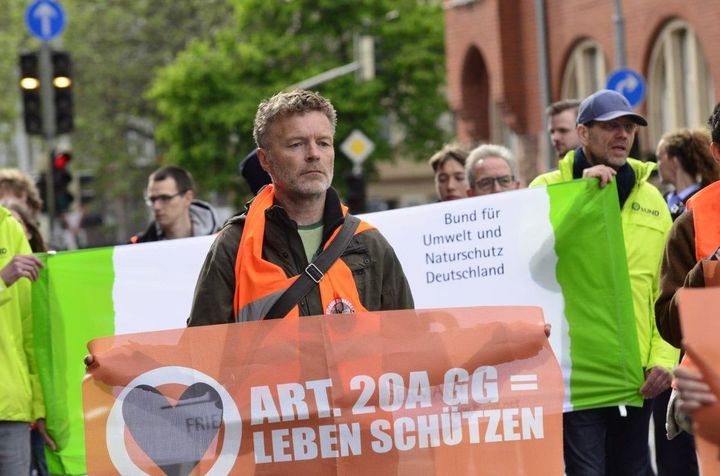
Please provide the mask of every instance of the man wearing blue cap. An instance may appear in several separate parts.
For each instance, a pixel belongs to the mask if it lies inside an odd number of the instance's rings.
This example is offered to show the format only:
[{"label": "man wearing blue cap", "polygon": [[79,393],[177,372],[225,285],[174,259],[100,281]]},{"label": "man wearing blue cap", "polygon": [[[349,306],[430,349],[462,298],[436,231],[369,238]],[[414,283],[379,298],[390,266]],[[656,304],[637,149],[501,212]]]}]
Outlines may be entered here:
[{"label": "man wearing blue cap", "polygon": [[602,188],[615,179],[617,185],[642,367],[645,374],[645,383],[637,390],[646,399],[643,408],[612,407],[572,411],[564,414],[564,456],[567,475],[640,475],[651,474],[648,440],[649,422],[653,398],[670,386],[672,369],[678,360],[678,351],[662,339],[655,325],[653,304],[658,296],[658,274],[667,235],[672,223],[663,196],[647,181],[656,164],[642,162],[628,157],[638,126],[647,126],[646,118],[634,112],[625,97],[613,90],[600,90],[583,100],[579,108],[576,127],[580,144],[577,149],[569,151],[560,161],[557,170],[538,176],[529,186],[546,185],[589,177],[597,178]]}]

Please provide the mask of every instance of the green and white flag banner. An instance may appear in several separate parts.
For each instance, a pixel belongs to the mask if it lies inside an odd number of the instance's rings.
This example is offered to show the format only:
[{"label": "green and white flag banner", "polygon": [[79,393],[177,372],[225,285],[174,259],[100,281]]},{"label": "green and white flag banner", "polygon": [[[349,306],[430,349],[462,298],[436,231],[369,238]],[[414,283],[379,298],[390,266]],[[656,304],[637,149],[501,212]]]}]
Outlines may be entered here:
[{"label": "green and white flag banner", "polygon": [[[494,305],[540,305],[547,321],[552,324],[551,345],[562,367],[566,386],[564,410],[643,404],[638,392],[643,380],[639,356],[617,196],[614,184],[601,190],[595,180],[581,180],[551,186],[369,214],[362,217],[380,229],[396,251],[410,283],[417,308],[435,308]],[[36,351],[48,408],[48,423],[62,450],[49,458],[53,473],[84,474],[84,442],[80,385],[84,372],[82,361],[88,340],[100,336],[184,327],[190,310],[196,277],[214,237],[198,238],[57,253],[44,256],[46,267],[33,289]]]},{"label": "green and white flag banner", "polygon": [[642,405],[638,390],[643,383],[616,186],[599,189],[596,180],[579,180],[572,182],[450,202],[445,202],[366,215],[365,219],[379,228],[394,247],[410,283],[417,308],[461,307],[483,305],[538,305],[543,308],[546,321],[552,324],[551,345],[561,365],[566,387],[564,411],[616,405]]}]

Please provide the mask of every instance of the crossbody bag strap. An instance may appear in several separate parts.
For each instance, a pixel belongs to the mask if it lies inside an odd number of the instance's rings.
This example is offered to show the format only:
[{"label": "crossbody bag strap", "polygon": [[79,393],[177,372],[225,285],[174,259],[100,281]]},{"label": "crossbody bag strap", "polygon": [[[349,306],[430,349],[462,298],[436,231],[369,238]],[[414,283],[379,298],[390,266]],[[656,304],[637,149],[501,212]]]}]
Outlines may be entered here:
[{"label": "crossbody bag strap", "polygon": [[294,282],[277,300],[266,314],[265,319],[273,319],[283,317],[323,279],[324,275],[348,246],[360,223],[358,218],[347,214],[341,229],[338,234],[328,247],[321,252],[305,269]]}]

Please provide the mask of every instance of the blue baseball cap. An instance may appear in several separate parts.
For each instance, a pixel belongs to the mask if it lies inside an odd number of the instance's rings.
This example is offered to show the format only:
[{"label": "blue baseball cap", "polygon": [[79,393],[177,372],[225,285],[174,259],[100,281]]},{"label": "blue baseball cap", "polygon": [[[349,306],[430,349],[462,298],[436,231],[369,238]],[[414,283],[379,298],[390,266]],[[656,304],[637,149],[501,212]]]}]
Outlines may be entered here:
[{"label": "blue baseball cap", "polygon": [[627,99],[621,94],[613,90],[604,89],[596,92],[584,99],[579,106],[577,120],[577,124],[586,124],[592,121],[609,121],[621,117],[628,117],[635,123],[643,126],[647,126],[647,120],[642,116],[633,112],[632,108]]}]

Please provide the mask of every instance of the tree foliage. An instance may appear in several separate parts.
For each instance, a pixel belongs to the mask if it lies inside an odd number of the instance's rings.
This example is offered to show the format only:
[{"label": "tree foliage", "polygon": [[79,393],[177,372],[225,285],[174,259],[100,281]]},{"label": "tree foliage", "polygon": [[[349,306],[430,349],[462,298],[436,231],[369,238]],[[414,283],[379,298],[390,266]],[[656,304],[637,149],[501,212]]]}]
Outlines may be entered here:
[{"label": "tree foliage", "polygon": [[[123,241],[146,222],[147,212],[141,200],[148,172],[163,162],[179,163],[192,171],[199,183],[202,197],[213,191],[236,190],[237,162],[254,148],[251,131],[258,102],[293,84],[324,71],[353,61],[353,36],[358,32],[376,37],[377,78],[361,84],[351,74],[315,87],[334,102],[340,116],[336,139],[340,143],[354,127],[362,129],[378,146],[368,161],[383,160],[399,154],[420,159],[428,157],[446,139],[436,120],[447,108],[442,88],[444,75],[442,10],[439,0],[167,0],[59,0],[66,13],[67,26],[59,40],[51,42],[53,47],[71,52],[74,70],[75,129],[70,138],[74,155],[72,169],[95,171],[98,198],[94,206],[104,212],[109,233],[104,243]],[[9,87],[0,98],[0,141],[9,142],[18,115],[17,53],[38,49],[41,43],[27,32],[23,19],[28,0],[6,0],[0,23],[0,45],[7,54],[0,57],[0,76]],[[147,130],[134,131],[162,141],[148,162],[138,161],[138,151],[129,146],[129,137],[137,122],[149,125]],[[391,125],[396,125],[406,137],[398,144],[390,144]],[[336,163],[338,178],[350,164],[339,153]]]},{"label": "tree foliage", "polygon": [[[152,125],[158,120],[155,105],[146,99],[145,95],[159,68],[172,62],[179,51],[184,50],[192,39],[208,38],[232,21],[232,8],[226,0],[60,0],[66,15],[66,27],[60,38],[51,42],[51,48],[69,51],[72,57],[74,73],[73,91],[75,110],[75,130],[70,137],[74,157],[72,167],[76,171],[81,169],[95,172],[98,196],[111,236],[106,236],[104,243],[125,241],[131,232],[144,225],[148,212],[142,204],[142,194],[149,169],[156,167],[162,155],[152,156],[148,162],[139,163],[137,151],[129,147],[128,138],[134,123],[150,124],[144,132],[150,142],[154,139]],[[15,120],[19,117],[19,89],[17,85],[17,53],[39,49],[40,41],[30,36],[24,22],[24,14],[30,2],[26,0],[3,0],[3,14],[0,18],[0,47],[9,54],[0,56],[0,76],[8,87],[5,94],[0,97],[0,140],[8,142],[14,131]],[[40,165],[45,157],[44,152],[34,160]]]},{"label": "tree foliage", "polygon": [[[26,40],[23,18],[25,3],[21,0],[7,0],[3,5],[3,13],[0,17],[0,51],[23,53]],[[19,112],[17,108],[19,91],[17,70],[17,55],[11,54],[2,54],[0,58],[0,75],[6,87],[6,93],[0,96],[0,124],[8,124],[13,123]]]},{"label": "tree foliage", "polygon": [[[424,159],[441,146],[447,135],[438,125],[438,118],[448,109],[442,90],[444,82],[443,20],[440,2],[412,0],[293,0],[270,2],[259,0],[234,0],[236,24],[218,31],[212,38],[192,42],[173,63],[160,71],[148,96],[156,102],[161,118],[156,134],[168,147],[168,158],[193,171],[197,179],[213,190],[228,190],[239,160],[255,147],[251,133],[257,104],[263,99],[309,77],[353,61],[353,39],[356,34],[372,35],[376,40],[377,75],[374,80],[360,83],[350,74],[314,87],[334,103],[339,116],[336,140],[341,141],[356,127],[364,131],[376,144],[376,151],[368,161],[389,159],[395,154]],[[389,123],[405,136],[401,143],[392,144]],[[349,161],[337,158],[338,177],[349,167]]]},{"label": "tree foliage", "polygon": [[75,161],[74,168],[92,169],[96,173],[99,192],[108,206],[103,210],[114,224],[115,234],[113,241],[123,241],[146,222],[147,212],[142,202],[142,195],[149,170],[158,166],[156,155],[150,162],[138,162],[138,152],[129,148],[128,137],[136,122],[149,124],[148,130],[135,131],[153,141],[152,125],[157,119],[156,107],[144,97],[158,69],[174,60],[178,52],[184,50],[191,40],[211,35],[216,29],[226,25],[231,9],[224,0],[63,0],[62,4],[66,11],[68,24],[62,39],[64,49],[72,52],[75,80],[74,92],[76,126],[72,138]]}]

